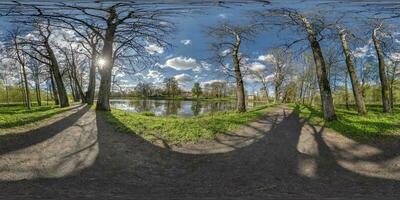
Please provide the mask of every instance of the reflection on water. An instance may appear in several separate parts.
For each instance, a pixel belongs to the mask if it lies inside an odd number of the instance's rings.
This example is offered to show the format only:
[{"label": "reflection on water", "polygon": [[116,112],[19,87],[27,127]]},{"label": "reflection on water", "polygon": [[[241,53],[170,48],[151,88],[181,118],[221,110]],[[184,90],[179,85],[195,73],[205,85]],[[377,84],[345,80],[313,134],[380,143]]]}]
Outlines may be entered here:
[{"label": "reflection on water", "polygon": [[[66,176],[77,172],[92,165],[96,159],[99,151],[97,136],[96,116],[93,111],[86,112],[86,110],[80,110],[86,114],[66,118],[46,127],[40,129],[36,132],[31,133],[27,133],[28,137],[32,137],[43,135],[43,133],[50,135],[45,136],[43,140],[29,146],[16,148],[11,151],[0,154],[0,181],[11,181],[27,179],[42,178],[54,178]],[[57,127],[70,122],[74,124],[65,129],[59,130]],[[14,138],[12,142],[15,140],[23,140],[20,138]]]},{"label": "reflection on water", "polygon": [[[111,107],[131,112],[151,112],[158,116],[174,115],[183,116],[195,116],[203,114],[225,111],[235,110],[236,106],[236,102],[228,101],[192,101],[170,100],[110,100]],[[251,108],[258,104],[254,102],[248,102],[246,107]]]}]

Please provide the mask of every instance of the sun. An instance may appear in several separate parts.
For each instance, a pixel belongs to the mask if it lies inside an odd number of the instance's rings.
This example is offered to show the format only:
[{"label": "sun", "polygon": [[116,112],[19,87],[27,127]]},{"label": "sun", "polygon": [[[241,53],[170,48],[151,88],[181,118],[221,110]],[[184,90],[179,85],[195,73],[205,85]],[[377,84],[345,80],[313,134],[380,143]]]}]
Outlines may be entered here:
[{"label": "sun", "polygon": [[106,64],[106,60],[102,58],[100,58],[99,60],[98,58],[97,64],[101,67],[102,67]]}]

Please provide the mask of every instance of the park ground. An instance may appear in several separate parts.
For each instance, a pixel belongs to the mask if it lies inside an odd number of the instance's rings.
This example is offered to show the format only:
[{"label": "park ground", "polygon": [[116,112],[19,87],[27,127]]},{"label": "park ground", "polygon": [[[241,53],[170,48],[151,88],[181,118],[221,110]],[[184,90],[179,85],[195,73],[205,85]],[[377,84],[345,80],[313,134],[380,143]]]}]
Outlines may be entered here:
[{"label": "park ground", "polygon": [[[122,114],[117,111],[108,114],[95,111],[84,105],[77,105],[43,121],[35,122],[35,128],[28,125],[4,129],[0,139],[0,199],[170,199],[264,199],[268,198],[289,199],[297,198],[316,199],[400,199],[400,141],[394,120],[380,120],[384,124],[377,125],[382,134],[376,134],[373,129],[360,128],[357,119],[361,121],[392,117],[388,115],[376,117],[373,111],[365,120],[353,116],[353,122],[348,124],[347,133],[339,133],[339,125],[320,122],[318,113],[307,107],[278,105],[261,113],[257,110],[247,118],[250,122],[238,127],[219,127],[210,123],[215,116],[206,116],[203,122],[204,127],[192,126],[191,134],[205,127],[209,127],[213,136],[203,140],[192,134],[182,140],[159,133],[165,142],[146,137],[149,132],[169,130],[143,123],[142,133],[132,134],[133,130],[126,121],[115,121],[124,117],[140,118],[138,114]],[[351,119],[341,114],[338,123]],[[174,122],[175,118],[166,118],[167,122]],[[232,119],[236,119],[235,113],[229,113]],[[359,136],[363,130],[368,137]],[[351,129],[360,131],[350,135]],[[222,134],[215,134],[222,130],[227,130]],[[154,118],[154,124],[161,123]]]}]

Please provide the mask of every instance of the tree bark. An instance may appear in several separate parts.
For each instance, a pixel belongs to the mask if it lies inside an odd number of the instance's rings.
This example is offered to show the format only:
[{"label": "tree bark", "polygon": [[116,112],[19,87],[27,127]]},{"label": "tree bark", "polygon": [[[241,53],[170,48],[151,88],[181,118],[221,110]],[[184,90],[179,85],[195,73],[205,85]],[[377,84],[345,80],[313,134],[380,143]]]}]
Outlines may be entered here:
[{"label": "tree bark", "polygon": [[349,101],[348,86],[348,73],[345,73],[345,83],[344,81],[345,85],[345,92],[344,90],[345,94],[345,101],[346,109],[348,110],[350,109],[349,105]]},{"label": "tree bark", "polygon": [[36,77],[35,80],[35,88],[36,98],[38,105],[38,106],[42,106],[41,100],[40,87],[39,77]]},{"label": "tree bark", "polygon": [[344,54],[345,55],[346,63],[352,86],[353,93],[357,109],[359,115],[365,115],[367,112],[364,100],[358,79],[357,78],[355,67],[347,41],[346,36],[345,30],[340,30],[339,32],[339,36],[341,41]]},{"label": "tree bark", "polygon": [[279,103],[280,99],[280,88],[282,83],[281,78],[281,67],[279,63],[276,63],[275,78],[274,76],[275,81],[275,85],[274,89],[275,95],[275,103]]},{"label": "tree bark", "polygon": [[238,57],[239,49],[241,41],[240,37],[237,34],[236,37],[236,41],[235,45],[233,49],[233,53],[232,55],[233,59],[233,63],[236,80],[236,84],[237,102],[237,111],[240,112],[246,112],[246,106],[245,97],[244,86],[241,72],[240,67],[240,61]]},{"label": "tree bark", "polygon": [[381,91],[383,108],[383,112],[387,113],[392,111],[391,110],[389,95],[389,89],[388,82],[386,74],[386,69],[383,52],[382,50],[381,43],[378,37],[377,33],[379,28],[375,28],[372,33],[372,37],[377,55],[378,59],[379,69],[379,74],[381,85]]},{"label": "tree bark", "polygon": [[51,78],[50,76],[51,81],[51,85],[53,97],[54,99],[55,105],[59,105],[59,101],[57,89],[56,82],[55,84],[53,71],[50,67],[50,72]]},{"label": "tree bark", "polygon": [[24,85],[25,97],[25,102],[28,110],[29,109],[30,111],[31,107],[31,100],[29,87],[28,85],[26,72],[25,65],[23,64],[21,65],[23,78]]},{"label": "tree bark", "polygon": [[70,70],[68,72],[69,84],[71,89],[71,93],[73,98],[74,103],[75,102],[79,101],[79,99],[77,95],[77,93],[75,89],[74,83]]},{"label": "tree bark", "polygon": [[322,103],[322,107],[324,115],[324,119],[330,121],[336,119],[335,109],[334,108],[330,85],[328,80],[326,67],[321,48],[319,43],[317,39],[317,35],[314,30],[311,24],[303,15],[301,19],[305,27],[308,34],[308,38],[313,54],[316,70],[318,80],[318,84],[320,89],[320,94]]},{"label": "tree bark", "polygon": [[105,61],[103,67],[102,65],[99,71],[100,71],[101,78],[100,82],[98,98],[96,109],[96,110],[109,111],[110,111],[110,106],[109,101],[111,90],[112,69],[113,67],[113,44],[115,32],[115,25],[110,25],[107,30],[106,32],[103,49],[102,52],[102,58]]},{"label": "tree bark", "polygon": [[86,103],[90,104],[88,105],[93,105],[94,101],[95,92],[96,78],[96,69],[97,65],[96,64],[97,58],[97,54],[94,48],[96,47],[92,47],[91,64],[89,75],[89,81],[88,88],[86,94]]},{"label": "tree bark", "polygon": [[263,83],[263,88],[266,94],[265,93],[266,96],[266,100],[268,105],[270,103],[269,100],[269,93],[267,84],[264,82]]},{"label": "tree bark", "polygon": [[25,103],[28,110],[29,109],[30,111],[31,107],[31,103],[30,92],[28,85],[26,71],[25,66],[25,62],[20,53],[19,47],[16,36],[13,39],[15,49],[18,62],[20,64],[21,68],[22,77],[21,81],[23,82],[24,94]]},{"label": "tree bark", "polygon": [[53,51],[48,42],[49,41],[45,41],[45,45],[48,55],[50,59],[51,63],[50,68],[51,66],[52,70],[56,84],[59,98],[60,107],[68,107],[69,105],[68,97],[67,94],[62,78],[61,74],[59,70],[59,67],[57,59]]}]

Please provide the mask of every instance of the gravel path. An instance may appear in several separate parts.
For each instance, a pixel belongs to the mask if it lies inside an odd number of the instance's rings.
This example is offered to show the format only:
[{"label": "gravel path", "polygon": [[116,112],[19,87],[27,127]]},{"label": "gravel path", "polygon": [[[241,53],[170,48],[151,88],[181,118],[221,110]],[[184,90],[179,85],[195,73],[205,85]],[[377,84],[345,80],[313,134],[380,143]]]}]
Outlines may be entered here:
[{"label": "gravel path", "polygon": [[324,128],[311,126],[306,123],[294,112],[284,107],[277,108],[261,120],[251,123],[236,131],[220,135],[215,140],[196,144],[173,146],[167,148],[152,144],[136,135],[119,133],[103,119],[102,115],[85,107],[79,107],[66,116],[38,129],[19,134],[0,136],[0,199],[400,199],[400,142],[396,141],[365,144],[352,140]]}]

